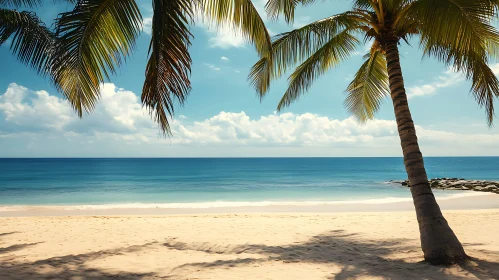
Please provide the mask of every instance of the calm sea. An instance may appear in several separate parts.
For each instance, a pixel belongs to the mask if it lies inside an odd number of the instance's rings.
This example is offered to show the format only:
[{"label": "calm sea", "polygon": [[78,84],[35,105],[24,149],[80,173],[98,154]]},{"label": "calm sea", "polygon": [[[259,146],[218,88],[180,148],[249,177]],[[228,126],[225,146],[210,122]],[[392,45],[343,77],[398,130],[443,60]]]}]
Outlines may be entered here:
[{"label": "calm sea", "polygon": [[[387,183],[390,180],[406,179],[402,158],[166,158],[164,159],[0,159],[0,205],[86,205],[139,203],[251,202],[272,201],[280,202],[327,201],[339,201],[396,198],[409,197],[408,189]],[[437,157],[425,159],[425,163],[430,177],[456,177],[470,179],[499,180],[499,157]],[[448,191],[437,195],[453,194]]]}]

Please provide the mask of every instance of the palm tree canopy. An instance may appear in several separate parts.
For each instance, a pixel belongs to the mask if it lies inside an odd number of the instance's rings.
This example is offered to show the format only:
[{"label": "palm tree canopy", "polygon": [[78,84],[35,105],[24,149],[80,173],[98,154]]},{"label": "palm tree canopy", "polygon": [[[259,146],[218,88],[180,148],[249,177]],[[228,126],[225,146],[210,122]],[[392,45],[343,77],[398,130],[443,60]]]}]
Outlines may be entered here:
[{"label": "palm tree canopy", "polygon": [[[25,8],[33,8],[45,2],[40,0],[0,0],[0,46],[12,37],[11,49],[20,61],[33,67],[41,74],[50,76],[56,88],[65,96],[80,117],[94,108],[99,98],[101,84],[123,64],[134,49],[135,42],[142,28],[142,16],[135,0],[53,0],[75,3],[73,10],[59,14],[55,24],[55,30],[48,29],[33,12],[17,10]],[[251,0],[152,0],[153,11],[152,28],[148,62],[145,71],[145,80],[141,99],[143,104],[158,123],[162,133],[171,134],[170,121],[173,116],[175,101],[182,105],[191,89],[190,74],[192,61],[188,51],[193,37],[189,29],[195,18],[204,18],[217,25],[239,29],[248,41],[252,42],[260,56],[271,57],[271,38],[261,18]]]},{"label": "palm tree canopy", "polygon": [[[315,79],[353,54],[362,41],[372,39],[373,43],[370,53],[365,56],[366,60],[347,89],[346,107],[361,120],[373,118],[383,98],[388,95],[388,87],[383,45],[386,38],[406,39],[417,35],[425,57],[434,57],[463,74],[472,82],[471,92],[481,106],[486,108],[488,122],[492,123],[494,112],[493,102],[499,91],[499,82],[488,65],[489,60],[494,58],[499,48],[499,34],[490,22],[497,14],[499,0],[355,0],[351,11],[320,20],[295,30],[278,35],[272,40],[261,18],[251,0],[152,0],[153,8],[152,33],[141,101],[150,111],[164,133],[171,133],[170,123],[176,101],[182,105],[191,89],[189,78],[192,61],[188,51],[192,38],[190,26],[198,15],[220,26],[224,25],[241,30],[247,39],[252,42],[261,58],[250,71],[249,80],[262,97],[268,92],[271,81],[283,75],[289,68],[299,64],[290,77],[290,85],[278,106],[279,110],[293,102],[310,87]],[[142,17],[135,0],[56,0],[74,3],[74,10],[59,14],[53,31],[47,28],[33,12],[18,10],[24,7],[32,8],[42,4],[42,0],[0,0],[0,45],[12,38],[11,49],[21,62],[31,66],[43,75],[49,74],[55,85],[67,98],[79,116],[92,110],[99,98],[100,86],[126,59],[133,49],[142,27]],[[319,1],[311,0],[269,0],[265,6],[269,17],[275,19],[282,15],[287,22],[292,22],[297,5],[309,5]]]},{"label": "palm tree canopy", "polygon": [[[485,108],[488,122],[491,126],[494,115],[494,101],[499,95],[499,81],[488,65],[489,61],[496,58],[499,49],[499,31],[490,23],[498,15],[499,1],[495,0],[355,0],[351,11],[346,12],[313,22],[300,28],[275,36],[272,45],[272,55],[262,57],[253,67],[249,78],[262,98],[267,93],[272,80],[279,78],[291,67],[298,65],[289,78],[289,86],[278,106],[278,111],[289,105],[310,88],[315,79],[342,61],[355,53],[361,42],[358,38],[363,38],[365,42],[373,42],[370,51],[365,57],[365,61],[346,90],[347,94],[344,106],[362,122],[373,118],[385,96],[389,96],[388,79],[385,55],[387,41],[406,41],[412,37],[417,37],[424,56],[438,59],[456,71],[463,73],[472,84],[471,92],[479,105]],[[308,0],[297,1],[289,0],[269,0],[266,7],[268,14],[274,18],[283,15],[287,21],[292,21],[296,5],[300,4],[307,5],[318,1]]]}]

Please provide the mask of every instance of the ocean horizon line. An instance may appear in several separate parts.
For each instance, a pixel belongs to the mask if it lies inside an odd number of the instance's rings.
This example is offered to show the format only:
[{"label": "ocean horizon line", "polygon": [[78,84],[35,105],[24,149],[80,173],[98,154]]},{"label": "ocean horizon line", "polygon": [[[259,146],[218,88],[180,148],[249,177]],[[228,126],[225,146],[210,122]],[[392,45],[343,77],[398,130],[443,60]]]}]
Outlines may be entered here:
[{"label": "ocean horizon line", "polygon": [[[329,159],[333,159],[339,158],[352,159],[357,158],[362,159],[385,158],[398,158],[403,159],[403,156],[335,156],[337,157],[329,156],[312,156],[314,157],[306,156],[284,156],[276,157],[272,156],[268,157],[258,156],[245,156],[223,157],[210,157],[195,156],[191,157],[0,157],[0,160],[7,159],[322,159],[320,158]],[[449,156],[425,156],[425,158],[499,158],[499,155],[486,156],[478,155],[465,156],[455,155]]]}]

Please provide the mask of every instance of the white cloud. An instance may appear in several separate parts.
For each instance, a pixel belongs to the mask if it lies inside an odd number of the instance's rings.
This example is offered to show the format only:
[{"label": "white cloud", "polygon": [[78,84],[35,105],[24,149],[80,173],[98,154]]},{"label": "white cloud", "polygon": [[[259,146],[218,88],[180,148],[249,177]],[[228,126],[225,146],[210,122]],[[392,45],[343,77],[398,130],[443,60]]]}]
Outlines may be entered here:
[{"label": "white cloud", "polygon": [[230,59],[224,56],[222,56],[221,59],[223,61],[229,62],[230,60]]},{"label": "white cloud", "polygon": [[213,48],[220,48],[224,49],[233,48],[240,48],[245,46],[247,42],[243,35],[234,28],[228,26],[224,26],[217,28],[212,26],[208,26],[207,30],[211,37],[208,40],[209,46]]},{"label": "white cloud", "polygon": [[0,131],[11,132],[27,132],[40,131],[86,133],[102,132],[123,133],[131,133],[147,127],[153,128],[148,112],[142,107],[137,96],[133,92],[118,88],[108,82],[102,86],[101,97],[94,111],[89,115],[80,120],[71,108],[67,101],[52,95],[45,91],[32,91],[13,82],[0,98],[0,112],[4,117],[0,127]]},{"label": "white cloud", "polygon": [[441,75],[432,82],[432,83],[409,87],[407,89],[407,95],[409,99],[414,97],[435,94],[437,89],[441,88],[450,87],[455,85],[465,80],[464,76],[462,74],[455,71],[451,68],[450,68]]},{"label": "white cloud", "polygon": [[144,32],[150,35],[152,31],[152,17],[145,17],[144,19],[143,17],[142,27]]},{"label": "white cloud", "polygon": [[[67,124],[70,120],[69,114],[71,109],[66,102],[54,96],[50,96],[46,91],[37,91],[33,92],[24,87],[14,84],[10,84],[6,92],[0,98],[0,111],[4,114],[6,122],[12,124],[18,129],[37,130],[44,130],[48,129],[61,130],[63,126]],[[25,102],[29,99],[29,103]]]},{"label": "white cloud", "polygon": [[219,71],[222,70],[218,67],[212,64],[205,63],[204,65],[205,65],[211,69],[215,71]]},{"label": "white cloud", "polygon": [[409,87],[407,89],[407,94],[408,98],[412,98],[418,96],[428,95],[433,94],[436,92],[436,87],[432,84],[425,84],[425,85]]},{"label": "white cloud", "polygon": [[[158,136],[158,128],[133,92],[118,88],[112,84],[103,84],[102,97],[92,114],[79,119],[65,100],[49,94],[45,91],[32,91],[16,84],[11,84],[3,95],[0,95],[0,144],[3,148],[0,152],[0,156],[400,156],[400,144],[395,121],[375,119],[362,126],[352,117],[344,119],[335,119],[310,113],[298,114],[291,113],[266,115],[255,118],[251,117],[244,112],[221,112],[209,118],[196,121],[181,115],[172,123],[173,137],[168,140]],[[480,133],[461,133],[450,131],[441,131],[418,126],[417,130],[421,146],[425,155],[492,155],[491,151],[499,151],[499,134],[493,134],[485,129]]]},{"label": "white cloud", "polygon": [[173,140],[179,143],[211,143],[231,145],[237,144],[244,145],[273,145],[296,146],[329,146],[369,142],[375,137],[387,137],[396,135],[395,121],[377,120],[364,125],[360,125],[352,118],[337,120],[309,113],[299,115],[288,113],[279,115],[275,114],[261,117],[257,119],[252,119],[243,112],[237,113],[222,111],[217,115],[205,120],[187,124],[180,124],[174,129],[182,136]]}]

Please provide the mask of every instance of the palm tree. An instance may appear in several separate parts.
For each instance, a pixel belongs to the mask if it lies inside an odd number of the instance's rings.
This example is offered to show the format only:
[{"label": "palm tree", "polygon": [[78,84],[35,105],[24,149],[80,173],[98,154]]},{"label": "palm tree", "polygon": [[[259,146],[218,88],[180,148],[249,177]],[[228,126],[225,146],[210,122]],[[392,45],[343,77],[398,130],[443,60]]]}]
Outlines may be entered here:
[{"label": "palm tree", "polygon": [[[21,62],[31,66],[42,75],[49,76],[58,90],[64,95],[80,117],[86,112],[91,112],[99,98],[101,84],[121,66],[134,48],[135,42],[142,28],[142,16],[135,0],[52,0],[73,3],[75,7],[70,11],[61,13],[55,21],[55,30],[50,30],[33,12],[17,10],[26,8],[31,9],[43,4],[44,0],[0,0],[0,46],[11,39],[11,49]],[[190,74],[192,61],[188,50],[193,36],[190,31],[195,15],[218,25],[227,25],[240,30],[245,37],[254,44],[259,55],[268,57],[271,47],[271,39],[264,24],[251,0],[151,0],[153,8],[152,31],[141,101],[158,123],[163,134],[171,134],[170,119],[173,115],[175,101],[182,105],[191,89]]]},{"label": "palm tree", "polygon": [[[315,79],[353,54],[361,42],[358,37],[363,35],[365,42],[373,42],[364,62],[346,89],[347,95],[344,105],[362,122],[373,118],[385,96],[392,100],[407,173],[419,225],[421,244],[425,260],[433,264],[446,264],[460,262],[467,258],[463,247],[443,216],[430,187],[409,107],[399,57],[399,45],[412,37],[417,36],[425,56],[436,58],[455,70],[463,73],[472,83],[471,93],[480,105],[485,108],[489,126],[492,122],[494,114],[493,100],[499,95],[499,81],[487,64],[490,58],[496,56],[499,45],[499,33],[491,24],[491,20],[497,15],[498,1],[494,0],[354,0],[352,10],[323,19],[275,37],[272,44],[272,55],[262,57],[252,68],[250,79],[262,98],[267,93],[271,81],[281,76],[290,67],[299,64],[289,78],[289,85],[278,106],[278,111],[289,105],[309,89]],[[312,4],[315,0],[269,0],[266,7],[269,15],[275,18],[282,14],[289,23],[293,20],[294,7],[299,4]]]}]

